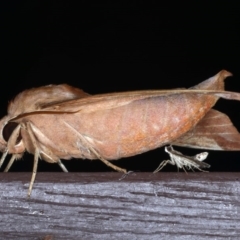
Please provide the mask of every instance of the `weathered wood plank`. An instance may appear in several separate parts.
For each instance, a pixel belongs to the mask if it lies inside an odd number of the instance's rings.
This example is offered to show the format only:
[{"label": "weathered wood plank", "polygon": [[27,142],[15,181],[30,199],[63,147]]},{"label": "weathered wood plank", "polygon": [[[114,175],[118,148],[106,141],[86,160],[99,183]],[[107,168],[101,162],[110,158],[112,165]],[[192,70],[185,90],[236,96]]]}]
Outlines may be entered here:
[{"label": "weathered wood plank", "polygon": [[156,174],[146,173],[133,173],[120,180],[122,175],[118,173],[38,173],[31,198],[27,200],[27,190],[30,177],[30,173],[0,173],[0,239],[50,239],[179,239],[239,239],[240,233],[240,173],[160,173]]}]

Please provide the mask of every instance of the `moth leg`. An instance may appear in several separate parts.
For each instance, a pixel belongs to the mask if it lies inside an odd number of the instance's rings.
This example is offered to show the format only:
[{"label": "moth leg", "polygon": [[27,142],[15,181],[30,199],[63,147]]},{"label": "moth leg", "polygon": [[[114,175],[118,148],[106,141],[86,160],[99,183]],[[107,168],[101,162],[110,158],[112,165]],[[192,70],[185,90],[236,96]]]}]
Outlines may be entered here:
[{"label": "moth leg", "polygon": [[[47,158],[52,160],[53,162],[57,162],[60,167],[63,171],[64,172],[68,172],[68,171],[64,165],[61,161],[61,160],[57,158],[58,159],[54,159],[52,158],[53,156],[52,152],[48,149],[43,149],[42,151],[41,149],[40,158],[41,160],[41,156],[41,155],[46,155],[44,156],[47,157]],[[43,160],[47,161],[46,158],[43,157],[43,156],[42,157],[45,159]]]},{"label": "moth leg", "polygon": [[102,157],[88,142],[77,130],[67,123],[68,122],[63,121],[66,125],[72,129],[80,138],[82,142],[83,142],[85,146],[87,146],[90,151],[100,160],[109,167],[119,172],[122,172],[126,174],[127,172],[127,170],[119,167],[111,163],[107,160]]},{"label": "moth leg", "polygon": [[17,157],[17,155],[12,155],[12,156],[8,164],[4,170],[4,172],[8,172],[14,162]]},{"label": "moth leg", "polygon": [[61,161],[60,158],[57,163],[58,163],[58,164],[61,168],[63,171],[64,172],[68,172],[68,171],[64,165]]},{"label": "moth leg", "polygon": [[3,164],[8,153],[8,150],[6,151],[2,154],[2,156],[0,160],[0,169],[2,165]]},{"label": "moth leg", "polygon": [[129,175],[135,171],[128,171],[128,172],[123,174],[120,178],[119,181],[123,180],[124,179]]},{"label": "moth leg", "polygon": [[127,172],[127,170],[119,167],[111,163],[107,160],[101,157],[100,153],[99,155],[98,153],[95,149],[90,146],[88,146],[91,152],[95,154],[95,156],[109,167],[114,169],[115,170],[119,172],[122,172],[126,174]]},{"label": "moth leg", "polygon": [[38,160],[40,156],[40,152],[38,148],[36,140],[34,135],[33,132],[31,125],[31,123],[29,122],[27,122],[28,132],[35,150],[34,155],[34,162],[32,175],[31,180],[29,186],[28,193],[28,197],[30,197],[32,190],[34,182],[36,177],[38,162]]},{"label": "moth leg", "polygon": [[38,163],[39,155],[40,157],[39,150],[37,149],[35,150],[34,159],[34,163],[32,175],[31,180],[29,186],[28,193],[28,197],[30,197],[32,190],[34,182],[36,177]]},{"label": "moth leg", "polygon": [[[13,131],[7,143],[7,151],[4,152],[0,161],[0,168],[3,163],[6,157],[6,156],[10,149],[10,153],[12,148],[15,144],[17,144],[17,139],[18,139],[21,127],[20,123]],[[7,166],[4,170],[4,172],[8,172],[12,165],[15,160],[16,159],[21,158],[23,154],[13,154]]]}]

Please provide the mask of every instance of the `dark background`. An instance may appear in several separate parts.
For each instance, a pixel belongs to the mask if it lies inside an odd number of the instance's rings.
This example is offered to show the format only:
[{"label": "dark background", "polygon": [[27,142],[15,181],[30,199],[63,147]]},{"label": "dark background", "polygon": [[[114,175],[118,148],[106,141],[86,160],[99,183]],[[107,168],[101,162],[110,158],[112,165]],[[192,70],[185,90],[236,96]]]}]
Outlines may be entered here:
[{"label": "dark background", "polygon": [[[16,1],[1,1],[0,5],[1,27],[1,91],[0,112],[1,116],[5,116],[8,102],[22,90],[43,85],[66,83],[83,89],[90,94],[146,89],[162,89],[192,86],[214,75],[223,68],[231,72],[235,75],[226,81],[226,89],[240,92],[240,81],[239,58],[240,54],[239,11],[237,6],[218,3],[218,5],[198,4],[187,4],[170,2],[159,4],[152,3],[144,4],[131,2],[126,5],[112,1],[112,3],[101,4],[88,1],[80,1],[76,4],[66,1]],[[163,148],[138,156],[120,160],[114,163],[129,170],[152,171],[157,167],[161,160],[168,158]],[[210,155],[206,161],[212,165],[210,171],[240,171],[240,152],[218,152],[210,151]],[[112,171],[99,161],[78,160],[64,161],[69,171]],[[240,102],[221,100],[217,104],[216,108],[228,114],[236,127],[240,130]],[[13,165],[11,171],[32,171],[32,156],[25,154],[23,159]],[[56,164],[50,164],[40,161],[38,170],[61,171]],[[196,154],[200,150],[186,149],[180,149],[187,154]],[[165,171],[176,171],[176,167],[165,167]]]}]

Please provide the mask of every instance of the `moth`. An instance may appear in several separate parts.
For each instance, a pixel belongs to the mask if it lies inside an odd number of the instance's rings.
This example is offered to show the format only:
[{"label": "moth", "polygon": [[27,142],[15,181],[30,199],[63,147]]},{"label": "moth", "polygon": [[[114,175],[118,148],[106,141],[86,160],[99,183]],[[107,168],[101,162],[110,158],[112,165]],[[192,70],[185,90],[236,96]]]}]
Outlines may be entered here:
[{"label": "moth", "polygon": [[[240,150],[240,136],[237,130],[226,115],[212,108],[219,98],[240,100],[240,93],[224,91],[224,79],[232,74],[223,69],[218,74],[199,84],[189,89],[155,90],[138,91],[92,95],[78,89],[65,84],[59,85],[50,85],[23,91],[19,94],[9,103],[7,115],[0,120],[0,150],[3,154],[0,163],[0,167],[8,154],[12,155],[5,171],[9,170],[14,161],[22,157],[25,151],[34,155],[34,160],[32,177],[29,185],[28,196],[30,196],[37,171],[38,159],[42,159],[50,163],[58,163],[65,173],[67,170],[60,159],[68,160],[72,158],[93,159],[98,159],[114,170],[125,173],[126,170],[115,165],[110,161],[139,154],[166,145],[175,145],[202,149],[225,150]],[[182,168],[191,169],[196,168],[200,170],[209,164],[203,164],[204,154],[193,157],[184,156],[168,147],[167,150],[171,158],[171,162]]]}]

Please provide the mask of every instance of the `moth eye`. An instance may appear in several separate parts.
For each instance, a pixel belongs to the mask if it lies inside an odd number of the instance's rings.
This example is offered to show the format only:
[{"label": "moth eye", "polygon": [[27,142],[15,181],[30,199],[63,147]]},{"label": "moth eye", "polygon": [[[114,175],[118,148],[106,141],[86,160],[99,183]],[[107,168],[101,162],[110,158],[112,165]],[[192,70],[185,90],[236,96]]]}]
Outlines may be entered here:
[{"label": "moth eye", "polygon": [[[7,143],[14,130],[18,125],[18,123],[12,122],[8,122],[4,127],[2,132],[3,138]],[[19,135],[17,139],[16,145],[17,144],[21,141],[21,135]]]}]

